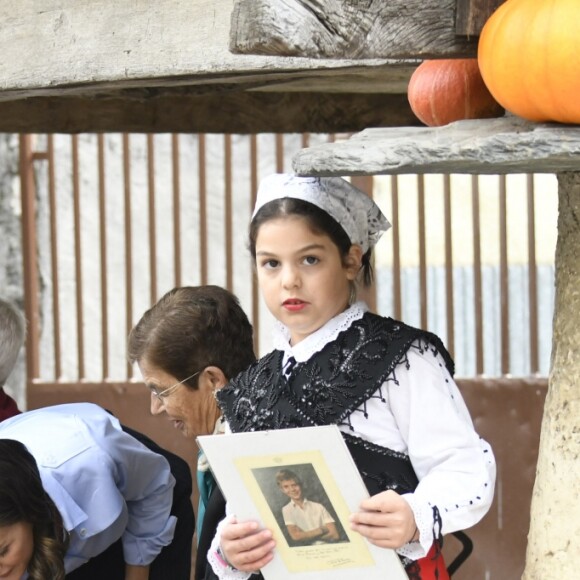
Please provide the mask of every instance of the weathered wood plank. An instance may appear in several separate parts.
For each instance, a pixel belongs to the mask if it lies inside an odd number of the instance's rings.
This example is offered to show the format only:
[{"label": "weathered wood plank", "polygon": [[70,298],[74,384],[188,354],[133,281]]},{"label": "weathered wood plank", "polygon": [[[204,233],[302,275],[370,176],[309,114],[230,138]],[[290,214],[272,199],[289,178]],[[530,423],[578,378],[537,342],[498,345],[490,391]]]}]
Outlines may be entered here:
[{"label": "weathered wood plank", "polygon": [[417,127],[382,129],[368,129],[343,142],[331,143],[304,149],[294,156],[293,168],[297,173],[307,175],[362,175],[416,173],[469,173],[492,174],[536,172],[555,173],[580,170],[580,126],[568,126],[553,124],[536,124],[511,115],[502,118],[483,120],[460,121],[438,128]]},{"label": "weathered wood plank", "polygon": [[193,133],[328,132],[355,132],[367,127],[418,125],[404,94],[368,94],[286,93],[245,91],[214,93],[203,95],[155,95],[155,91],[142,91],[142,98],[136,98],[136,93],[131,93],[131,98],[39,97],[25,100],[0,102],[0,132],[61,132],[68,133],[91,132],[184,132]]},{"label": "weathered wood plank", "polygon": [[230,38],[230,51],[239,54],[250,54],[323,58],[343,58],[354,59],[377,58],[434,58],[473,57],[476,53],[476,41],[455,34],[456,0],[395,0],[383,1],[361,0],[330,0],[323,2],[316,0],[236,0],[232,14]]},{"label": "weathered wood plank", "polygon": [[479,35],[486,21],[491,15],[505,0],[457,0],[456,25],[456,34],[471,37]]},{"label": "weathered wood plank", "polygon": [[269,58],[261,56],[234,55],[228,51],[230,18],[234,0],[199,0],[191,1],[167,0],[122,2],[114,0],[3,0],[0,4],[0,94],[9,94],[9,98],[77,93],[91,93],[142,86],[165,86],[201,83],[244,82],[248,76],[257,76],[288,72],[327,70],[349,66],[367,67],[376,65],[382,61],[366,62],[324,61],[299,58]]}]

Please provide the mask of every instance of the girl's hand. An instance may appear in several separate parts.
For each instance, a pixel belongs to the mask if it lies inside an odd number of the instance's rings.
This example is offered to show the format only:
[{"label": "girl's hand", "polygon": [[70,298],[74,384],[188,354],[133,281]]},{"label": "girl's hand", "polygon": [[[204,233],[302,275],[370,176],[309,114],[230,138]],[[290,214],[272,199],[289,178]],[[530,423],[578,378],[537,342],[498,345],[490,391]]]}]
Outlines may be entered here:
[{"label": "girl's hand", "polygon": [[260,569],[272,560],[275,542],[272,538],[272,532],[267,529],[260,530],[257,522],[252,521],[240,523],[234,518],[231,522],[225,525],[221,533],[221,550],[230,565],[238,570],[246,572],[253,572]]},{"label": "girl's hand", "polygon": [[365,537],[372,543],[381,547],[396,549],[418,538],[418,532],[413,513],[408,503],[398,494],[392,490],[388,490],[375,495],[363,501],[360,506],[361,511],[350,516],[351,528]]}]

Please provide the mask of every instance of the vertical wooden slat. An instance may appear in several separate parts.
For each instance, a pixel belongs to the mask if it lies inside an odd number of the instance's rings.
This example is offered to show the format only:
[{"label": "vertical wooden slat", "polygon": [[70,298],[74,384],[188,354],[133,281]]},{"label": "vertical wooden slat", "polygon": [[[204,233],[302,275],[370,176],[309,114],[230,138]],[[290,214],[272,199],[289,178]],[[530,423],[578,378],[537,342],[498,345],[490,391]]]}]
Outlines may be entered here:
[{"label": "vertical wooden slat", "polygon": [[425,204],[425,183],[423,175],[417,175],[418,185],[418,215],[419,237],[419,259],[420,299],[420,310],[421,328],[428,329],[428,310],[427,287],[426,233]]},{"label": "vertical wooden slat", "polygon": [[301,146],[302,148],[306,148],[309,146],[310,140],[310,133],[302,133],[301,138]]},{"label": "vertical wooden slat", "polygon": [[102,352],[102,376],[103,380],[109,379],[109,338],[108,315],[108,270],[107,265],[108,261],[107,250],[107,227],[106,204],[106,179],[105,156],[105,148],[104,135],[100,133],[97,137],[98,171],[99,211],[100,266],[101,292],[101,330]]},{"label": "vertical wooden slat", "polygon": [[451,199],[451,180],[449,174],[445,174],[443,183],[444,203],[445,250],[445,278],[446,298],[447,336],[446,345],[452,357],[454,356],[454,291],[453,268],[453,247],[452,224]]},{"label": "vertical wooden slat", "polygon": [[282,134],[276,134],[275,139],[276,161],[276,172],[280,173],[284,172],[284,142]]},{"label": "vertical wooden slat", "polygon": [[505,0],[456,0],[456,11],[455,34],[470,37],[479,36],[480,33],[485,23],[498,6],[502,4]]},{"label": "vertical wooden slat", "polygon": [[24,306],[27,323],[26,350],[26,361],[27,383],[29,387],[35,379],[39,377],[40,366],[39,353],[39,286],[37,266],[36,208],[34,174],[32,148],[32,136],[21,134],[19,138],[19,155],[21,190],[22,225],[23,267],[24,288],[27,290],[24,295]]},{"label": "vertical wooden slat", "polygon": [[231,134],[224,135],[225,191],[225,232],[226,272],[226,286],[228,290],[233,291],[233,226],[232,222],[233,216],[232,187],[232,145]]},{"label": "vertical wooden slat", "polygon": [[173,243],[174,247],[174,274],[175,286],[182,286],[182,267],[181,244],[181,199],[180,176],[180,146],[178,134],[172,134],[172,168],[173,202],[173,233],[174,239]]},{"label": "vertical wooden slat", "polygon": [[206,144],[205,135],[199,133],[198,138],[198,152],[199,174],[199,228],[200,250],[200,276],[202,285],[207,284],[208,276],[207,236],[207,191],[206,168]]},{"label": "vertical wooden slat", "polygon": [[476,374],[481,375],[484,371],[483,319],[482,288],[481,240],[480,223],[480,206],[479,185],[478,176],[473,175],[471,179],[472,187],[472,214],[473,234],[474,270],[474,307],[475,329],[476,361]]},{"label": "vertical wooden slat", "polygon": [[73,192],[74,247],[76,287],[77,340],[78,372],[79,381],[85,379],[84,335],[83,289],[82,262],[81,217],[80,182],[80,169],[78,135],[71,135],[72,153],[72,170]]},{"label": "vertical wooden slat", "polygon": [[401,279],[400,244],[399,223],[399,200],[398,179],[397,175],[391,175],[392,207],[392,215],[391,219],[392,225],[393,251],[393,295],[394,317],[399,320],[402,318],[402,302]]},{"label": "vertical wooden slat", "polygon": [[499,184],[499,207],[500,261],[500,286],[501,338],[500,342],[501,348],[501,371],[502,375],[509,374],[510,370],[509,318],[509,283],[508,260],[507,233],[507,207],[506,184],[506,176],[501,174]]},{"label": "vertical wooden slat", "polygon": [[[124,217],[125,235],[125,276],[126,298],[126,335],[128,335],[132,327],[133,317],[133,277],[132,270],[133,266],[132,243],[132,228],[131,223],[132,215],[131,192],[131,170],[130,147],[130,135],[124,132],[122,141],[123,143],[123,162],[124,184],[124,207],[125,213]],[[132,378],[133,372],[131,365],[127,361],[127,378]]]},{"label": "vertical wooden slat", "polygon": [[156,235],[157,231],[156,222],[156,199],[155,176],[155,157],[154,134],[147,134],[147,162],[148,196],[149,238],[149,258],[150,280],[150,303],[153,304],[157,301],[157,240]]},{"label": "vertical wooden slat", "polygon": [[539,372],[539,353],[538,304],[537,275],[536,248],[535,211],[535,200],[534,175],[527,175],[527,195],[528,217],[528,274],[529,296],[529,322],[530,344],[530,371],[533,375]]},{"label": "vertical wooden slat", "polygon": [[[257,355],[259,354],[260,334],[260,320],[259,297],[259,290],[255,273],[255,268],[251,264],[252,280],[251,292],[252,302],[252,322],[254,330],[254,349]],[[256,135],[250,135],[250,186],[251,190],[250,201],[251,205],[250,212],[252,212],[255,205],[258,186],[258,152],[257,139]]]},{"label": "vertical wooden slat", "polygon": [[48,170],[48,187],[50,219],[50,251],[52,290],[53,330],[55,381],[61,380],[62,372],[61,333],[60,314],[58,256],[58,219],[56,193],[54,142],[53,135],[47,135],[47,142]]}]

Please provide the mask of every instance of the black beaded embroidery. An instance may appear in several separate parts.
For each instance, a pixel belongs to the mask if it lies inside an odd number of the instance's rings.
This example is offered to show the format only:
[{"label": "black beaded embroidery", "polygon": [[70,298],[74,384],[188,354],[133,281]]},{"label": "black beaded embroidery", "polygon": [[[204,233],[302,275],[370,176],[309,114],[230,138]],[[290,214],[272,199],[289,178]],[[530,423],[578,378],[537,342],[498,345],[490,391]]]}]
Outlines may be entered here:
[{"label": "black beaded embroidery", "polygon": [[409,457],[405,454],[380,446],[346,433],[342,433],[348,448],[371,496],[386,490],[393,490],[400,494],[410,493],[415,490],[418,480],[410,461]]},{"label": "black beaded embroidery", "polygon": [[453,373],[453,362],[439,338],[432,334],[409,326],[401,322],[367,313],[307,361],[296,364],[287,378],[281,373],[283,352],[272,351],[234,379],[217,394],[218,401],[233,431],[249,431],[332,424],[339,424],[374,394],[393,372],[396,366],[406,360],[406,353],[414,341],[419,341],[421,351],[429,349],[442,355],[450,372]]}]

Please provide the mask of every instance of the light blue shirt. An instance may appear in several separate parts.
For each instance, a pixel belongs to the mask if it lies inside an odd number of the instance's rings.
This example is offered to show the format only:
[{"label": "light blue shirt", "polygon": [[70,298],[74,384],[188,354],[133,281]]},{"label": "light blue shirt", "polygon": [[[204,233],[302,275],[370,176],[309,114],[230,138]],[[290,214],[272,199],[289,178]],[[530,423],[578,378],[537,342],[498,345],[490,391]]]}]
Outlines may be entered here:
[{"label": "light blue shirt", "polygon": [[53,406],[27,412],[0,423],[0,438],[17,440],[23,443],[36,459],[44,487],[62,515],[65,527],[70,534],[70,545],[65,558],[66,573],[77,568],[122,537],[125,561],[129,565],[146,566],[152,562],[164,546],[172,542],[176,519],[170,513],[175,482],[166,459],[152,451],[122,430],[118,420],[100,407],[91,403],[78,403]]}]

